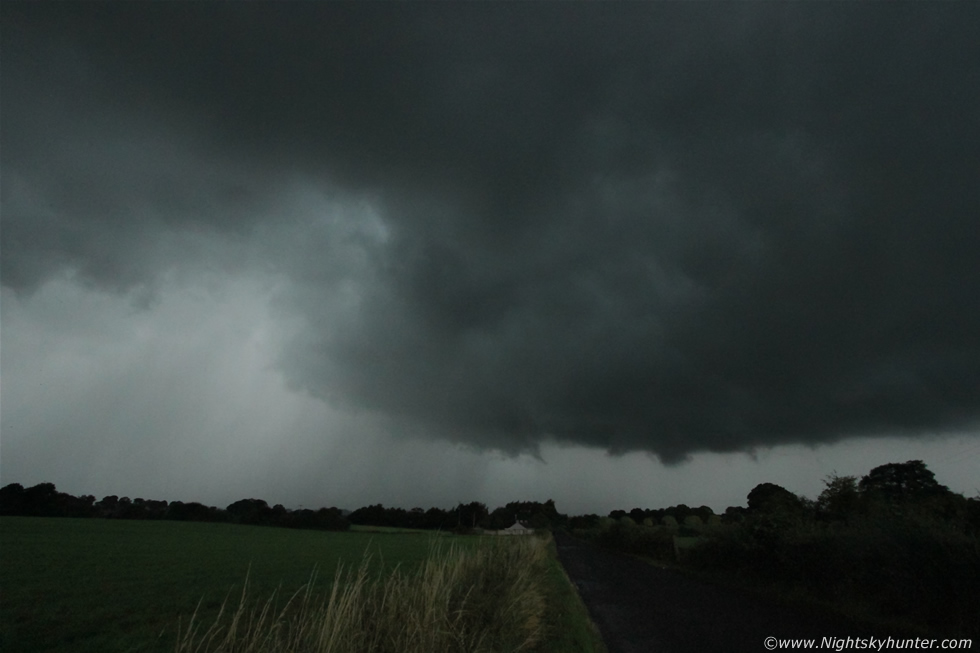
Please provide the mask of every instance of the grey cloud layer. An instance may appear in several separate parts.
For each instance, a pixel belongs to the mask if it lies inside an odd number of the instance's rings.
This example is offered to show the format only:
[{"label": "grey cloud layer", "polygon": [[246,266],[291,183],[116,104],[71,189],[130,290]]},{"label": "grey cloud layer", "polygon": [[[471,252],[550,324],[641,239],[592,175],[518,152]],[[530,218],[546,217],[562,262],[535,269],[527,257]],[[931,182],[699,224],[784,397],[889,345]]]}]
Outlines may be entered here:
[{"label": "grey cloud layer", "polygon": [[[533,450],[544,436],[622,451],[642,448],[674,461],[696,450],[729,451],[782,442],[822,442],[857,433],[937,431],[975,423],[980,415],[980,190],[980,19],[973,5],[919,6],[417,4],[49,5],[6,3],[4,12],[2,283],[25,290],[67,265],[110,288],[142,283],[179,258],[212,256],[158,245],[187,230],[259,242],[262,262],[293,280],[280,303],[308,325],[282,358],[292,384],[336,403],[404,417],[409,430],[510,451]],[[329,221],[312,208],[277,206],[292,178],[335,200]]]}]

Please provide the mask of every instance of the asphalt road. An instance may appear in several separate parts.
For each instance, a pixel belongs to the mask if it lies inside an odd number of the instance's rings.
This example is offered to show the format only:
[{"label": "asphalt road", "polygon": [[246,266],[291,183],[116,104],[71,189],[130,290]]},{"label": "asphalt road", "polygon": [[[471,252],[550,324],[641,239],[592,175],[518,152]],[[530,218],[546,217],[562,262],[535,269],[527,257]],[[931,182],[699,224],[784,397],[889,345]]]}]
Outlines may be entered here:
[{"label": "asphalt road", "polygon": [[601,633],[610,653],[665,653],[758,652],[787,649],[783,647],[768,648],[765,640],[771,636],[779,639],[816,638],[814,649],[818,651],[823,637],[861,637],[889,635],[810,608],[792,607],[731,588],[704,583],[668,569],[661,569],[635,558],[604,550],[561,533],[554,533],[559,558],[582,597]]}]

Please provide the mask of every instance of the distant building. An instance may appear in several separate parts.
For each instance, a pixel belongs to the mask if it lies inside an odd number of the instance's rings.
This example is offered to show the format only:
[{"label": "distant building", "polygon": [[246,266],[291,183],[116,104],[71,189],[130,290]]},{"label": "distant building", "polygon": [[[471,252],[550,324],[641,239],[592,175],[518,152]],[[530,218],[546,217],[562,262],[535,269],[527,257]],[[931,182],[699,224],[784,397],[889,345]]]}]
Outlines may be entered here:
[{"label": "distant building", "polygon": [[498,531],[498,535],[529,535],[533,534],[533,531],[519,521],[515,521],[513,525],[505,529]]}]

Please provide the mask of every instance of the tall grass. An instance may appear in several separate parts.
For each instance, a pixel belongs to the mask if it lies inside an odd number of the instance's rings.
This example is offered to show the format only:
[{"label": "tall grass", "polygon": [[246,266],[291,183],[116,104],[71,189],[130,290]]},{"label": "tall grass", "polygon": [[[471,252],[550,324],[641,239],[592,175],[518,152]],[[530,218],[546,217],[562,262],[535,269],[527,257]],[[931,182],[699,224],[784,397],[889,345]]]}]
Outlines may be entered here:
[{"label": "tall grass", "polygon": [[445,653],[516,652],[531,649],[544,637],[546,602],[542,580],[547,558],[546,544],[537,537],[488,539],[484,545],[469,550],[435,545],[426,561],[411,574],[397,569],[382,577],[371,575],[368,554],[358,568],[338,569],[329,595],[316,596],[313,591],[315,576],[279,608],[277,594],[262,603],[249,598],[247,579],[236,607],[226,601],[218,617],[206,628],[192,619],[179,634],[175,653],[249,653],[253,652],[328,653]]}]

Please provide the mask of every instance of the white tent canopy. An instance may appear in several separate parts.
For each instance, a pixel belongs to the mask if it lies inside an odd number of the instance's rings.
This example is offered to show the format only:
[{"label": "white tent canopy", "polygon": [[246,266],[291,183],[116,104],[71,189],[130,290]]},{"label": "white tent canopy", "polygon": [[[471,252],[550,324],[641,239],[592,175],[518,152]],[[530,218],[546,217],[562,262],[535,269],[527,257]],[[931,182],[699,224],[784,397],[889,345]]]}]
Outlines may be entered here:
[{"label": "white tent canopy", "polygon": [[500,531],[499,534],[504,535],[524,535],[533,534],[532,530],[526,527],[516,520],[513,525]]}]

